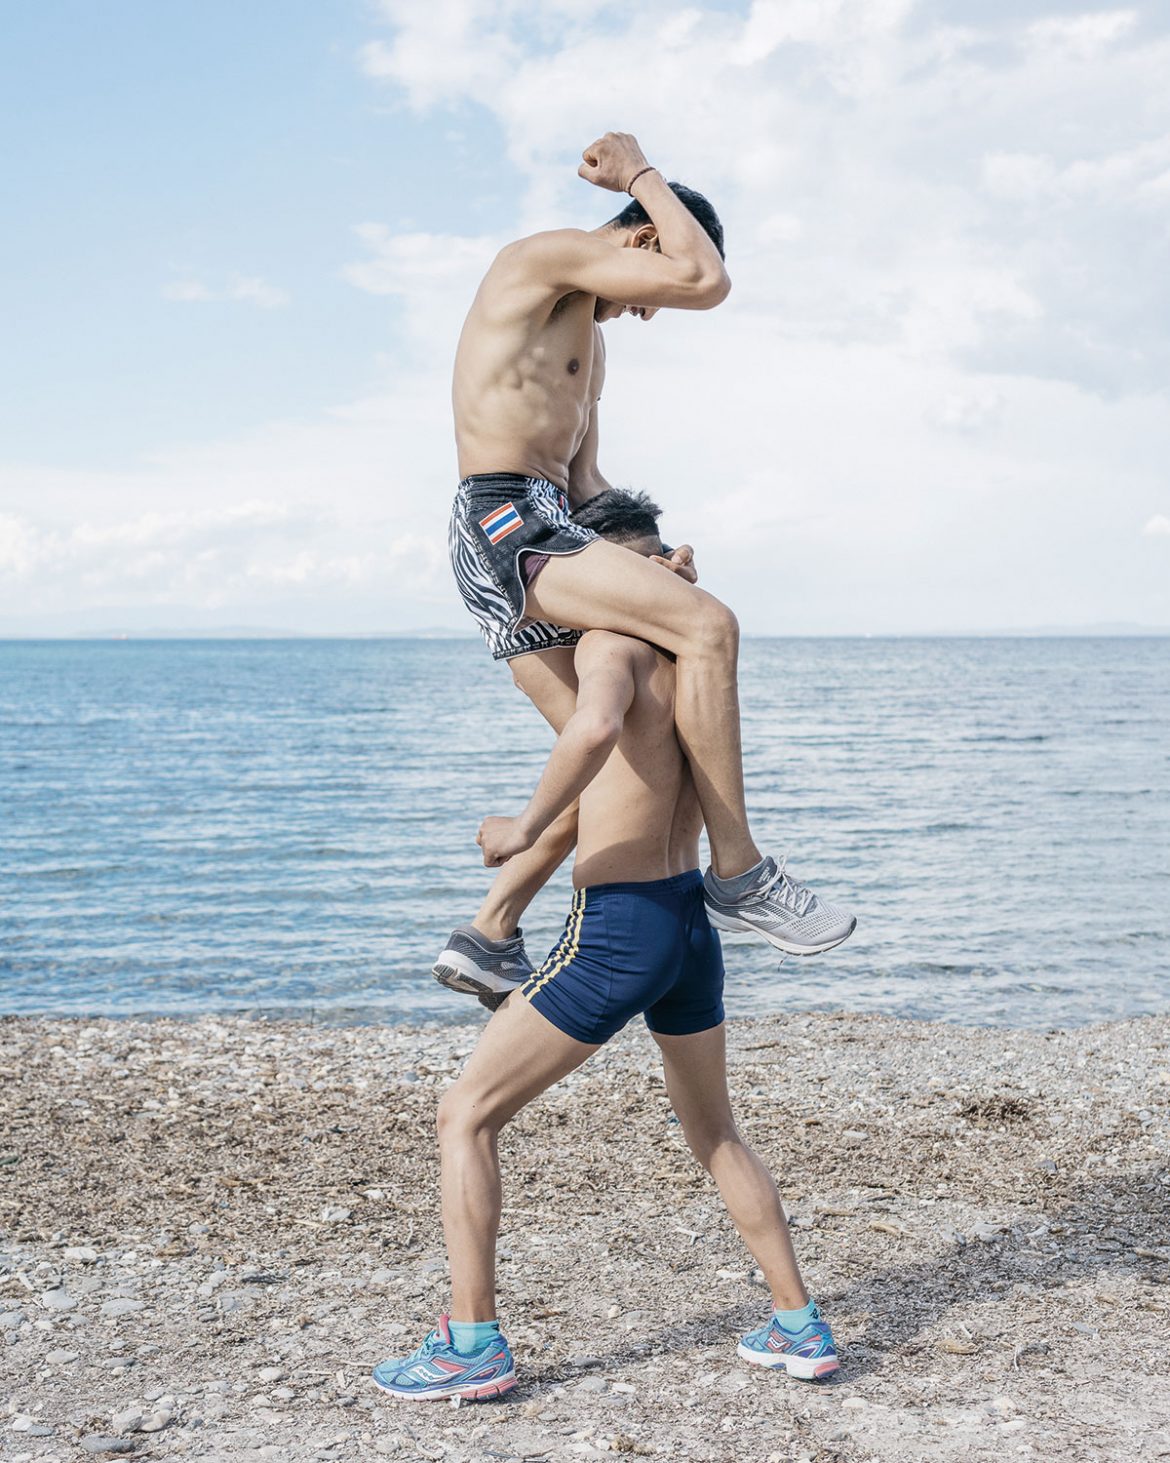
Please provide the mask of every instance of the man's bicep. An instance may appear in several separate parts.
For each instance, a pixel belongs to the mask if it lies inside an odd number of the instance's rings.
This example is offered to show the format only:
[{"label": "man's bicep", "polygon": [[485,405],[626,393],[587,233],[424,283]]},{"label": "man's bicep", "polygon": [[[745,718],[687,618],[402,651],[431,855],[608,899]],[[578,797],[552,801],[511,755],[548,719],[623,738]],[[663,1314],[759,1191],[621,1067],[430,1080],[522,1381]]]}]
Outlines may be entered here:
[{"label": "man's bicep", "polygon": [[705,279],[700,270],[647,249],[618,248],[582,230],[559,230],[533,236],[521,243],[522,253],[515,257],[542,285],[560,293],[577,290],[619,304],[650,307],[706,308],[719,301],[713,297],[719,281]]}]

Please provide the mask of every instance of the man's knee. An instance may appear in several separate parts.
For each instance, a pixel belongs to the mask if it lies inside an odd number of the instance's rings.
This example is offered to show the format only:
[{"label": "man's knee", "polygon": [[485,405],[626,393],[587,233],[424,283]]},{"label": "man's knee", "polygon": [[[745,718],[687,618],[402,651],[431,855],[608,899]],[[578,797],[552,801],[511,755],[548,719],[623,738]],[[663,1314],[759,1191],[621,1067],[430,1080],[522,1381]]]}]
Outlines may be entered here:
[{"label": "man's knee", "polygon": [[481,1102],[476,1102],[472,1094],[459,1090],[461,1084],[457,1083],[445,1092],[438,1105],[436,1116],[436,1128],[440,1145],[446,1142],[484,1132],[497,1132],[502,1125]]},{"label": "man's knee", "polygon": [[684,1137],[692,1154],[704,1169],[709,1171],[716,1154],[721,1148],[729,1144],[742,1145],[742,1139],[732,1120],[713,1124],[706,1122],[699,1124],[684,1125]]},{"label": "man's knee", "polygon": [[694,618],[692,632],[698,651],[703,654],[725,659],[736,659],[739,646],[739,625],[735,614],[724,604],[710,596],[704,596],[699,614]]},{"label": "man's knee", "polygon": [[436,1117],[436,1125],[438,1137],[441,1144],[452,1139],[459,1134],[465,1133],[473,1126],[474,1106],[459,1089],[458,1084],[445,1091],[438,1105]]}]

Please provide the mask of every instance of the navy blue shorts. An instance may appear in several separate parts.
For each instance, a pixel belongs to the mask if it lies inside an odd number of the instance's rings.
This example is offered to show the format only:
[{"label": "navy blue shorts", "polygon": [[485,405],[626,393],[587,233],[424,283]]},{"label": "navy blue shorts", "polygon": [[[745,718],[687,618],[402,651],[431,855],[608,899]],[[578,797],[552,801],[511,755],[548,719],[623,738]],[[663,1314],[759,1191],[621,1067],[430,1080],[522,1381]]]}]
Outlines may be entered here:
[{"label": "navy blue shorts", "polygon": [[561,939],[535,974],[520,988],[522,997],[561,1031],[583,1043],[602,1044],[640,1013],[651,1031],[668,1035],[687,1035],[713,1028],[725,1019],[722,998],[724,972],[720,943],[705,914],[701,872],[697,870],[658,881],[601,884],[577,890]]}]

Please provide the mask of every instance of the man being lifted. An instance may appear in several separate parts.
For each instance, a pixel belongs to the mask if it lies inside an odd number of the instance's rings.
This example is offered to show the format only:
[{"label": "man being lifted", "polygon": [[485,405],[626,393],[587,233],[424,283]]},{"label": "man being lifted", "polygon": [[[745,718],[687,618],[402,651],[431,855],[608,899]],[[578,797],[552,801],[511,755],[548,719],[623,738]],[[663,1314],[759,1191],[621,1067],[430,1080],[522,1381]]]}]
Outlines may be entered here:
[{"label": "man being lifted", "polygon": [[[634,203],[597,230],[557,229],[517,241],[501,250],[480,286],[462,331],[455,363],[453,395],[460,482],[450,526],[450,550],[457,583],[495,658],[510,660],[514,679],[558,732],[573,713],[577,693],[572,651],[583,630],[594,628],[634,635],[676,657],[678,737],[689,761],[712,850],[703,892],[711,919],[719,929],[757,932],[787,954],[818,954],[849,937],[856,920],[799,884],[754,844],[745,810],[737,690],[738,625],[732,612],[681,574],[624,551],[570,517],[570,511],[610,486],[597,468],[598,414],[605,362],[600,324],[628,313],[648,322],[660,308],[711,309],[725,298],[731,285],[723,265],[722,226],[707,199],[690,189],[665,182],[629,134],[608,133],[585,151],[578,175],[602,189],[630,192]],[[518,916],[572,842],[575,814],[570,808],[531,851],[512,860],[474,923],[454,932],[435,972],[458,989],[509,991],[532,970],[517,930]]]}]

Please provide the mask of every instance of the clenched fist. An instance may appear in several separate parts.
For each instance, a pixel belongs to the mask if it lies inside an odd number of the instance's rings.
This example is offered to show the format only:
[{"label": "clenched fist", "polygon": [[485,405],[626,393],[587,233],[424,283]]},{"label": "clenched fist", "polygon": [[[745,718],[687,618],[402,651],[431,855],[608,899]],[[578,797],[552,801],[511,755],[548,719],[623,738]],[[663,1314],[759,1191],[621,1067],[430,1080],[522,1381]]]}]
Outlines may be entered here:
[{"label": "clenched fist", "polygon": [[503,864],[510,858],[529,849],[534,840],[529,836],[519,818],[487,817],[482,821],[476,840],[483,853],[484,864],[489,867],[497,867]]},{"label": "clenched fist", "polygon": [[579,176],[595,185],[611,191],[626,192],[633,177],[649,165],[635,137],[631,134],[609,132],[584,150],[582,163],[578,169]]}]

